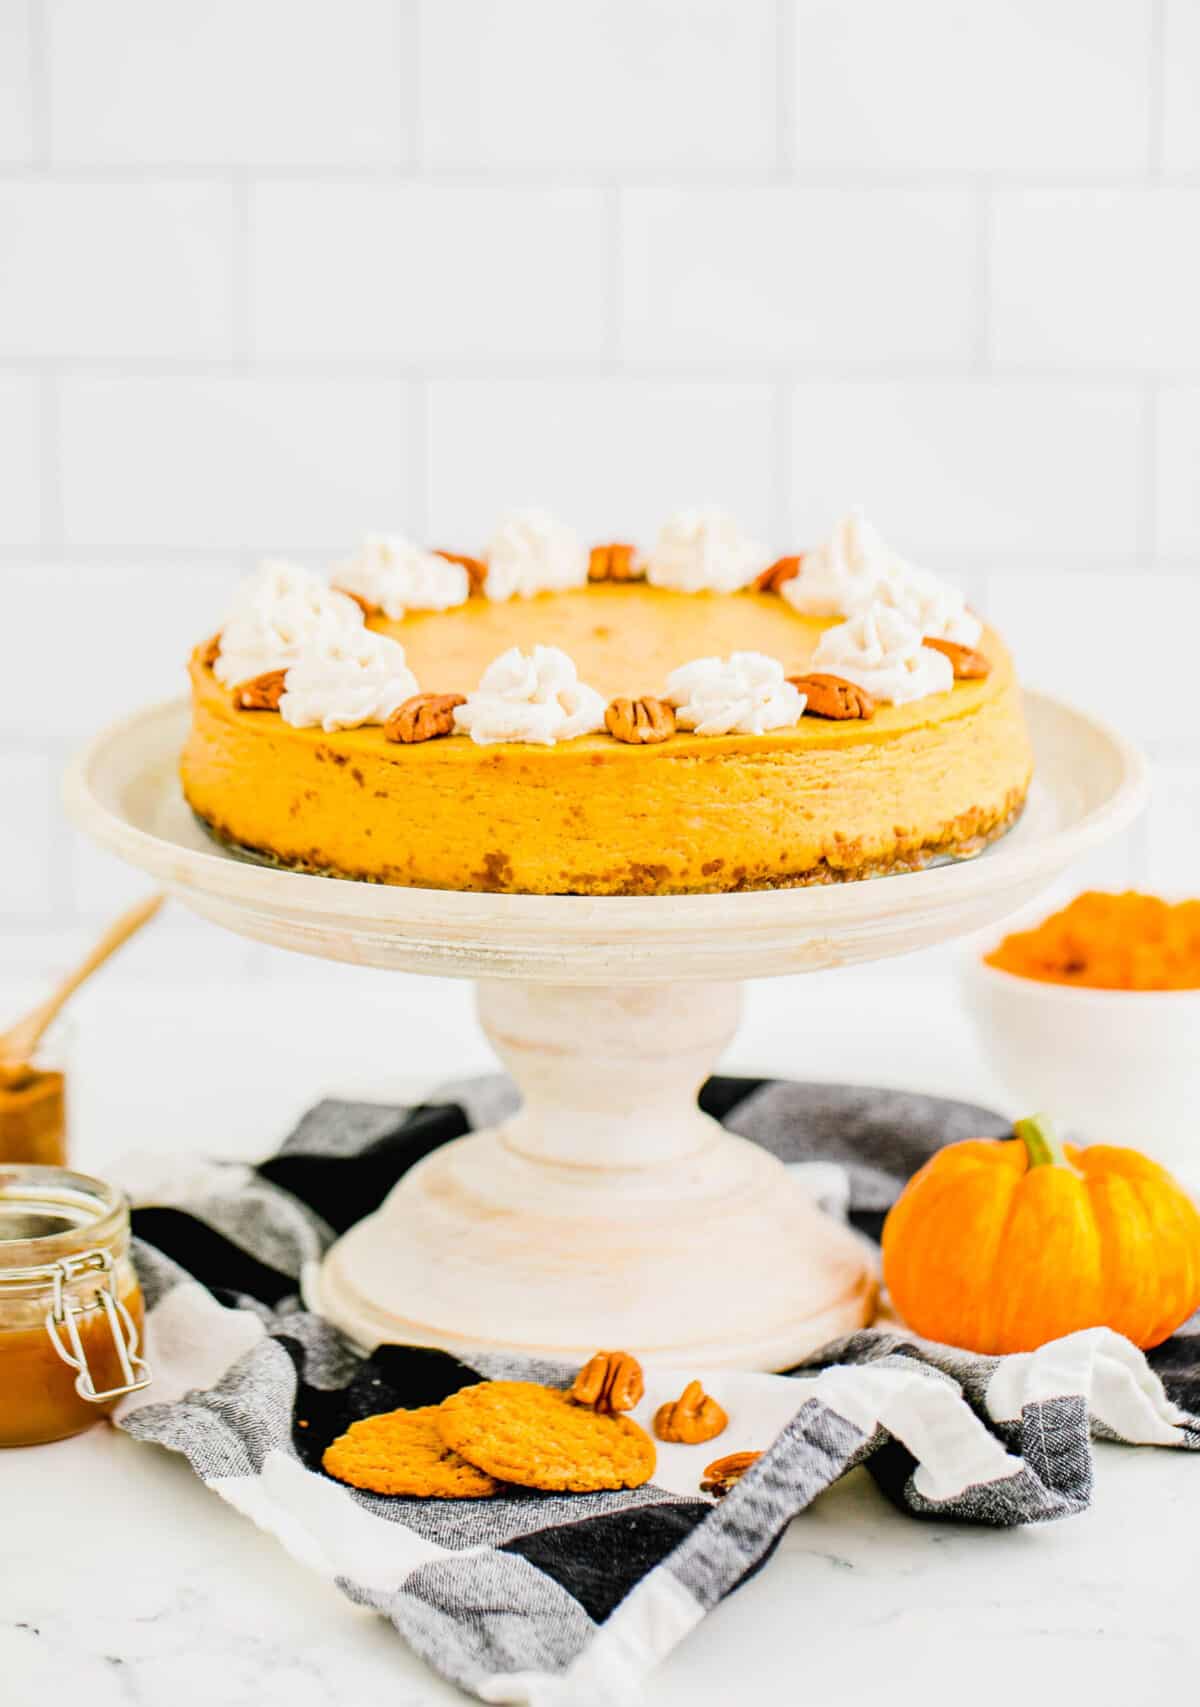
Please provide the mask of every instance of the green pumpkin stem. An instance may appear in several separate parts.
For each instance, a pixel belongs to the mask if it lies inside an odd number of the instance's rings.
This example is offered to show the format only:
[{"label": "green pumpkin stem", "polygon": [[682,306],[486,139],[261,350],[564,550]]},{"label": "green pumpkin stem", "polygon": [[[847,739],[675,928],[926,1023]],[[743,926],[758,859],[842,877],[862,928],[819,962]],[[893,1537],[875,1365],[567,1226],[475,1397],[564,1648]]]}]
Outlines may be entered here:
[{"label": "green pumpkin stem", "polygon": [[1051,1119],[1042,1113],[1015,1121],[1013,1129],[1014,1136],[1023,1141],[1026,1148],[1029,1168],[1048,1165],[1066,1165],[1066,1158]]}]

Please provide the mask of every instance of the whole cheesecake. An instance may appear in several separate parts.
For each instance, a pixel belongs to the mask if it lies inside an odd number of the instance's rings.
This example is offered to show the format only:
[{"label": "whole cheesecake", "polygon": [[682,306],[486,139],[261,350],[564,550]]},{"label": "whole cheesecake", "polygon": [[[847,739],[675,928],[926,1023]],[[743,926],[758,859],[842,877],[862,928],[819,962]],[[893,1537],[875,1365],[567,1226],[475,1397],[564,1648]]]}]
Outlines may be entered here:
[{"label": "whole cheesecake", "polygon": [[[535,894],[662,895],[827,883],[917,869],[940,856],[969,857],[1012,825],[1024,801],[1033,766],[1014,666],[999,636],[972,620],[973,647],[929,637],[917,669],[935,652],[937,689],[881,703],[869,684],[891,680],[885,659],[851,648],[844,611],[821,614],[825,585],[814,575],[809,599],[783,596],[804,578],[803,556],[759,566],[745,586],[681,591],[643,573],[626,547],[589,553],[592,577],[550,590],[488,595],[488,560],[462,559],[469,594],[438,610],[407,608],[396,617],[359,595],[364,633],[311,666],[288,632],[291,663],[230,682],[274,654],[222,657],[222,638],[197,648],[190,663],[194,719],[180,765],[185,798],[220,842],[297,871],[401,885]],[[486,685],[516,648],[519,660],[561,658],[584,688],[588,733],[547,735],[558,707],[550,690],[511,727],[504,699]],[[374,706],[342,687],[354,649],[374,683],[396,670],[399,683]],[[687,668],[695,659],[704,683],[689,690]],[[881,607],[870,603],[857,620],[875,622]]]}]

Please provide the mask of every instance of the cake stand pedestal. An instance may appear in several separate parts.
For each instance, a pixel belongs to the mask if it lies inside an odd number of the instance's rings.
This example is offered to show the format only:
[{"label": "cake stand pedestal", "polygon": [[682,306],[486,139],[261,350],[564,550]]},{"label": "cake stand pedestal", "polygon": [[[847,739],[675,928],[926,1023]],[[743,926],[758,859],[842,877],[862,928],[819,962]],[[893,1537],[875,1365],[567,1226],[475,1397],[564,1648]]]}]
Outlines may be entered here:
[{"label": "cake stand pedestal", "polygon": [[521,1089],[524,1104],[511,1121],[439,1148],[399,1183],[380,1210],[339,1240],[323,1268],[319,1291],[320,1308],[361,1343],[401,1337],[464,1351],[500,1345],[580,1354],[599,1345],[634,1346],[661,1359],[703,1366],[735,1360],[750,1367],[777,1368],[870,1318],[876,1288],[861,1242],[821,1214],[780,1162],[756,1145],[731,1135],[695,1105],[696,1092],[736,1030],[741,999],[737,984],[580,986],[479,984],[478,1013],[487,1037]]},{"label": "cake stand pedestal", "polygon": [[1021,825],[976,861],[844,886],[725,895],[646,898],[504,896],[374,886],[269,869],[216,850],[185,807],[175,773],[190,711],[183,701],[145,710],[97,738],[67,776],[71,815],[101,843],[150,872],[199,914],[244,935],[295,951],[362,964],[477,979],[480,1024],[522,1091],[522,1107],[508,1122],[442,1146],[405,1175],[378,1209],[340,1239],[325,1259],[312,1302],[358,1343],[422,1342],[465,1354],[487,1348],[580,1357],[606,1344],[689,1367],[780,1368],[871,1317],[875,1268],[863,1241],[819,1212],[794,1176],[763,1149],[728,1133],[696,1107],[696,1092],[737,1030],[740,979],[848,965],[927,945],[1003,919],[1135,814],[1146,792],[1141,759],[1104,726],[1044,696],[1027,696],[1039,775]]}]

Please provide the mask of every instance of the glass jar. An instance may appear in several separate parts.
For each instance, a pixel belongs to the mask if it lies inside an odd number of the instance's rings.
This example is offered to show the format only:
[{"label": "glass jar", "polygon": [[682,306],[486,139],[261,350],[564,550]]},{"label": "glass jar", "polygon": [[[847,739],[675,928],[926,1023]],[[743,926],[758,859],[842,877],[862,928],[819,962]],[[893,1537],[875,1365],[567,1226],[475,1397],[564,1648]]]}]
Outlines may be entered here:
[{"label": "glass jar", "polygon": [[150,1373],[139,1351],[143,1320],[142,1296],[130,1256],[129,1207],[121,1192],[97,1179],[60,1168],[0,1164],[0,1446],[33,1444],[72,1436],[112,1410],[121,1397],[149,1385]]},{"label": "glass jar", "polygon": [[0,1164],[12,1162],[63,1168],[67,1161],[67,1124],[66,1073],[71,1034],[69,1026],[60,1018],[40,1041],[30,1061],[28,1074],[12,1085],[0,1078]]}]

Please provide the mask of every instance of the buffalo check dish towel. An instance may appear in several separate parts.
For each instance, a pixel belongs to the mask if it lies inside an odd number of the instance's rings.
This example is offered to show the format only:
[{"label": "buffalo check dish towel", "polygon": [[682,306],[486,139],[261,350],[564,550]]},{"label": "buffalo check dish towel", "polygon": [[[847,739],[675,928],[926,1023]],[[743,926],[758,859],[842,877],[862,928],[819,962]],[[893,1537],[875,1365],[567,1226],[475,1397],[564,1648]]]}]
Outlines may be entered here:
[{"label": "buffalo check dish towel", "polygon": [[[827,1347],[788,1376],[646,1368],[646,1396],[633,1415],[648,1428],[655,1408],[697,1374],[731,1416],[727,1432],[706,1447],[659,1445],[656,1477],[636,1491],[562,1496],[517,1489],[480,1500],[423,1500],[358,1492],[321,1471],[323,1449],[360,1416],[437,1402],[463,1385],[501,1376],[569,1386],[576,1366],[489,1354],[465,1363],[441,1352],[389,1345],[364,1358],[300,1301],[304,1274],[338,1233],[378,1205],[393,1182],[434,1147],[511,1111],[515,1097],[506,1080],[471,1080],[414,1109],[325,1101],[308,1114],[277,1155],[258,1167],[202,1162],[163,1173],[133,1162],[127,1169],[155,1380],[149,1394],[127,1399],[117,1418],[128,1434],[181,1453],[206,1484],[355,1602],[378,1611],[432,1667],[484,1701],[554,1707],[635,1701],[647,1672],[716,1604],[768,1561],[786,1525],[847,1470],[861,1463],[904,1516],[1007,1527],[1077,1514],[1090,1500],[1093,1438],[1196,1449],[1200,1432],[1200,1327],[1191,1323],[1149,1359],[1107,1329],[1078,1333],[1031,1354],[995,1359],[954,1352],[891,1328],[866,1330]],[[804,1171],[816,1195],[872,1238],[906,1177],[936,1148],[958,1137],[1005,1133],[1005,1123],[982,1110],[908,1094],[728,1077],[708,1082],[701,1102],[728,1125]],[[698,1491],[702,1467],[712,1458],[748,1448],[767,1450],[721,1501]]]}]

